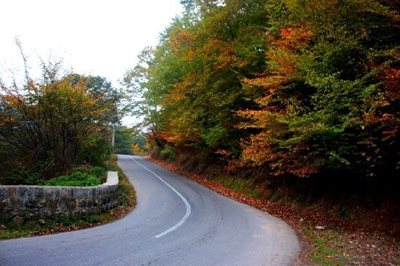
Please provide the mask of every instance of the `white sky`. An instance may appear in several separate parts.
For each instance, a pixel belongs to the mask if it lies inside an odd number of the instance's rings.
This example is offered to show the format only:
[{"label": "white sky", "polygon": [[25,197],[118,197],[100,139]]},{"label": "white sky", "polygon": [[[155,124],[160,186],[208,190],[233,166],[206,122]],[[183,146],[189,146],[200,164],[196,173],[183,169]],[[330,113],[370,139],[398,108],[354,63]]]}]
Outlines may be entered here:
[{"label": "white sky", "polygon": [[117,85],[116,81],[122,78],[126,70],[135,66],[137,61],[137,56],[144,47],[156,44],[160,34],[181,11],[179,0],[26,0],[0,0],[0,77],[9,75],[9,69],[21,69],[22,60],[15,44],[15,36],[20,39],[31,65],[37,64],[37,58],[40,57],[46,60],[50,56],[64,59],[64,66],[77,73],[103,76]]}]

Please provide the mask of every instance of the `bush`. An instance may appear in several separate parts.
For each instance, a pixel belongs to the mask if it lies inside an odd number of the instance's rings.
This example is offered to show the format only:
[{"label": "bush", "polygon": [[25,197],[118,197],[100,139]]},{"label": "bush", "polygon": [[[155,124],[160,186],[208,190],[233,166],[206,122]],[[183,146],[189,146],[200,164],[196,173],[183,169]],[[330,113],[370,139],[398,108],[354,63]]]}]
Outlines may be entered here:
[{"label": "bush", "polygon": [[23,169],[16,169],[18,170],[9,171],[5,173],[3,173],[0,177],[0,184],[5,185],[18,185],[22,184],[27,185],[38,185],[42,182],[36,174],[34,174],[30,173]]},{"label": "bush", "polygon": [[[77,165],[83,163],[95,165],[102,165],[111,152],[111,136],[110,125],[115,122],[115,111],[117,99],[113,96],[114,91],[111,87],[106,90],[101,86],[95,89],[89,86],[94,77],[81,77],[73,74],[49,81],[28,82],[23,88],[12,89],[0,85],[0,160],[2,164],[0,171],[0,177],[11,177],[8,172],[21,168],[45,180],[70,172]],[[11,182],[26,184],[25,178],[21,179],[16,176],[16,180]]]},{"label": "bush", "polygon": [[44,185],[55,186],[93,186],[100,185],[101,183],[100,179],[96,177],[93,175],[77,171],[69,175],[61,176],[54,178],[44,182]]},{"label": "bush", "polygon": [[163,147],[161,151],[160,152],[160,156],[164,159],[166,159],[175,160],[176,156],[175,152],[174,151],[173,147],[167,144],[164,148]]}]

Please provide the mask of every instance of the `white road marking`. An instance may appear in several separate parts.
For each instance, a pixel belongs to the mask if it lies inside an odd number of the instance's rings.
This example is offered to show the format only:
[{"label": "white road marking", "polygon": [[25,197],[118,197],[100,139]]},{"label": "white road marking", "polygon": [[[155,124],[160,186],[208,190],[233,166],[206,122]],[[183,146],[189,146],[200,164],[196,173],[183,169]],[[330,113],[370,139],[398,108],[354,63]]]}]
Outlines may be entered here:
[{"label": "white road marking", "polygon": [[174,192],[181,198],[184,203],[186,207],[186,212],[185,214],[179,222],[170,228],[154,236],[154,238],[160,238],[166,235],[175,230],[185,223],[191,213],[191,207],[189,203],[185,197],[184,197],[173,187],[162,178],[142,164],[140,163],[132,156],[132,159],[139,165],[152,174],[156,177]]}]

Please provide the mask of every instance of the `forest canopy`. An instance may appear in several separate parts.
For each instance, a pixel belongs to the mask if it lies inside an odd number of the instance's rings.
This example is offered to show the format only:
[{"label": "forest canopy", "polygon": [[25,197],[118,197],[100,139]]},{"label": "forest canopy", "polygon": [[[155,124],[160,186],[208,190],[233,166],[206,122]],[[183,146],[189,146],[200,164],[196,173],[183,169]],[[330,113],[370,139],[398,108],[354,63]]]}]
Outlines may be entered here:
[{"label": "forest canopy", "polygon": [[209,162],[217,160],[230,167],[256,167],[275,176],[288,175],[306,177],[330,173],[342,173],[365,179],[392,178],[400,176],[400,25],[399,2],[386,0],[228,0],[184,0],[185,12],[166,29],[157,47],[145,49],[140,57],[141,61],[125,78],[126,84],[144,97],[136,106],[138,112],[146,115],[146,125],[150,130],[149,141],[154,153],[173,159],[178,156]]}]

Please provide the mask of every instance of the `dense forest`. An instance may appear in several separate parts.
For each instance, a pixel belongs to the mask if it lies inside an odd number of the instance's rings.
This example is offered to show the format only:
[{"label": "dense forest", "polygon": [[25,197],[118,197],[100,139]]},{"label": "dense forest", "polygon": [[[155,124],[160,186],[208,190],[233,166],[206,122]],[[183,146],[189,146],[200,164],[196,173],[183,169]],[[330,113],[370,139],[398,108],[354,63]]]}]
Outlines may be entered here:
[{"label": "dense forest", "polygon": [[346,182],[365,182],[393,184],[400,175],[400,7],[399,1],[383,0],[300,0],[183,0],[185,11],[164,32],[158,45],[144,50],[140,56],[140,63],[124,77],[126,84],[143,98],[135,107],[136,112],[145,115],[145,125],[150,129],[149,140],[152,153],[163,158],[200,165],[218,164],[233,173],[245,169],[251,173],[261,173],[265,177],[282,177],[323,179],[345,177]]}]

